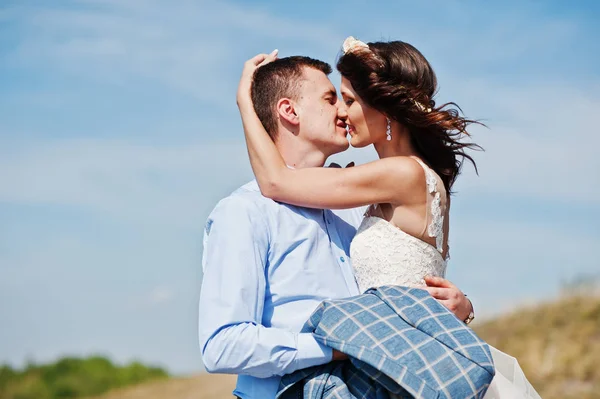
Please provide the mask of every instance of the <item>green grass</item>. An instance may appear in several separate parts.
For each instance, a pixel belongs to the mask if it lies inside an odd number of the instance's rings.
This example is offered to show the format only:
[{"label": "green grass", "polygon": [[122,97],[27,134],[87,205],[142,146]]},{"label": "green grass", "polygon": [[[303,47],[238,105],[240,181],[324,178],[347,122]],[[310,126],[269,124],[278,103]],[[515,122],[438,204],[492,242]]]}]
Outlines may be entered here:
[{"label": "green grass", "polygon": [[110,360],[99,356],[94,356],[86,358],[77,358],[69,357],[58,360],[54,363],[41,365],[31,364],[19,371],[8,366],[0,366],[0,399],[62,399],[87,397],[100,394],[110,390],[157,379],[163,379],[169,376],[166,371],[159,368],[146,366],[136,362],[123,366],[114,365]]}]

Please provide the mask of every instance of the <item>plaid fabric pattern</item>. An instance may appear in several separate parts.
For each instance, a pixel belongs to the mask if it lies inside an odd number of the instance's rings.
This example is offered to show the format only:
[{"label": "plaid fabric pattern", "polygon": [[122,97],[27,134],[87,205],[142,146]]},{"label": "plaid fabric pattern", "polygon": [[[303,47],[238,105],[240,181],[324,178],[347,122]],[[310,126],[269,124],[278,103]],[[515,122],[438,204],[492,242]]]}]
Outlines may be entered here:
[{"label": "plaid fabric pattern", "polygon": [[335,362],[298,371],[282,378],[277,398],[343,399],[366,398],[372,399],[399,398],[483,398],[495,372],[489,347],[468,327],[424,290],[397,286],[382,286],[351,298],[325,301],[318,308],[304,327],[303,332],[312,332],[319,341],[350,356],[350,361]]}]

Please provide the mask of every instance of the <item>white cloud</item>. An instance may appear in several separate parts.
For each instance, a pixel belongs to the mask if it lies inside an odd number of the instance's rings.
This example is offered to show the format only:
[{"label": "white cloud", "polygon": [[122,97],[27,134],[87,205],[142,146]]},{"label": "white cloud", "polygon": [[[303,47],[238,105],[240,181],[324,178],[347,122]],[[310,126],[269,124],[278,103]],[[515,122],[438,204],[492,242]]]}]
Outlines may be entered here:
[{"label": "white cloud", "polygon": [[[339,46],[340,35],[322,25],[296,21],[274,15],[245,6],[228,3],[151,1],[147,2],[118,2],[107,0],[90,3],[84,2],[77,10],[42,7],[15,7],[10,15],[21,15],[27,34],[21,36],[16,50],[6,58],[10,62],[20,67],[42,63],[66,72],[123,85],[132,79],[145,78],[165,85],[174,90],[191,95],[201,100],[230,107],[233,103],[232,94],[237,84],[237,76],[245,59],[260,51],[268,51],[260,45],[273,39],[292,41],[315,47]],[[222,34],[213,33],[218,29]],[[163,18],[167,13],[170,19]]]},{"label": "white cloud", "polygon": [[158,306],[164,306],[174,301],[175,297],[175,292],[172,288],[164,286],[157,286],[150,291],[145,293],[141,296],[136,297],[131,299],[129,306],[129,310],[134,312],[143,309],[154,308]]},{"label": "white cloud", "polygon": [[150,296],[150,301],[154,304],[158,304],[167,302],[171,300],[174,294],[174,293],[170,288],[162,287],[156,287],[152,292]]},{"label": "white cloud", "polygon": [[475,130],[474,140],[484,147],[485,153],[474,153],[480,169],[480,177],[475,177],[474,173],[468,172],[457,187],[474,191],[481,190],[506,196],[537,198],[541,201],[558,201],[566,203],[576,203],[599,204],[600,188],[595,182],[600,181],[600,158],[595,154],[600,145],[600,137],[595,134],[595,111],[600,105],[600,98],[560,82],[556,82],[548,87],[500,87],[487,84],[480,86],[479,92],[473,95],[473,104],[480,104],[476,108],[484,114],[482,107],[488,106],[487,115],[493,115],[487,122],[490,130],[479,128]]},{"label": "white cloud", "polygon": [[107,213],[115,217],[147,223],[160,223],[182,226],[197,226],[200,218],[217,199],[251,178],[251,173],[243,141],[203,143],[174,146],[151,146],[120,141],[84,140],[65,140],[61,141],[40,142],[22,147],[3,148],[0,160],[0,200],[15,203],[72,205]]}]

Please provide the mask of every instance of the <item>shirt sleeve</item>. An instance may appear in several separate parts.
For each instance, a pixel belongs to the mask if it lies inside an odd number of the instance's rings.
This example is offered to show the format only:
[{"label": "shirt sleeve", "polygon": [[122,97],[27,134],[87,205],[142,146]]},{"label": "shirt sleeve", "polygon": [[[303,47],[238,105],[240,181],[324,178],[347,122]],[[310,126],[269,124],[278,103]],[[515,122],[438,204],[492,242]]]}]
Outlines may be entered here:
[{"label": "shirt sleeve", "polygon": [[228,197],[220,202],[209,217],[204,231],[203,276],[199,305],[199,341],[205,367],[208,372],[242,374],[263,378],[287,374],[299,369],[327,363],[332,360],[332,350],[316,341],[312,334],[296,333],[276,328],[269,328],[261,325],[267,282],[265,276],[265,269],[268,262],[269,232],[265,214],[260,213],[255,204],[244,198]]}]

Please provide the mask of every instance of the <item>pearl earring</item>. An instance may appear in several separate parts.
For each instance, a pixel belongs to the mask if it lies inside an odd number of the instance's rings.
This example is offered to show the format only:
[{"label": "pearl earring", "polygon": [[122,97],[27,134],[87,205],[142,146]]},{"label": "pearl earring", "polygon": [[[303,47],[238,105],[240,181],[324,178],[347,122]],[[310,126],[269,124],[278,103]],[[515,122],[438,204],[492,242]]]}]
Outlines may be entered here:
[{"label": "pearl earring", "polygon": [[387,122],[387,130],[386,128],[387,141],[391,141],[392,138],[391,133],[391,122],[389,118],[386,118]]}]

